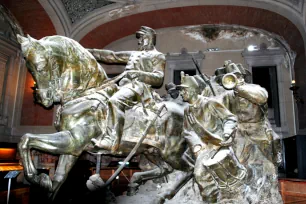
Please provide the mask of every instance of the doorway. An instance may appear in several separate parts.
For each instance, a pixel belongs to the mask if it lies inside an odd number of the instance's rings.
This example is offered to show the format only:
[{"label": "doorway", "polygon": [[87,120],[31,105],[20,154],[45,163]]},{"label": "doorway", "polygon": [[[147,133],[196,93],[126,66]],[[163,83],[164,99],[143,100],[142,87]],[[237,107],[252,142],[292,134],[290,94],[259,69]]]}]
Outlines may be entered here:
[{"label": "doorway", "polygon": [[266,89],[268,93],[268,112],[269,112],[268,116],[271,123],[276,125],[276,127],[281,127],[280,113],[279,102],[278,86],[276,66],[261,66],[259,67],[252,67],[252,71],[253,81],[254,84],[257,84]]}]

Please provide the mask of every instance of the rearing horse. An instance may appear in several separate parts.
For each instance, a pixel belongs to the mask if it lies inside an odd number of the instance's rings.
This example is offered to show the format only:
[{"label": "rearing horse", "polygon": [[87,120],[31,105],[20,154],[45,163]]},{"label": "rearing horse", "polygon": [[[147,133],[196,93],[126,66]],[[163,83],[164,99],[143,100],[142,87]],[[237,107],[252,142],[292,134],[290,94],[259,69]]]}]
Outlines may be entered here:
[{"label": "rearing horse", "polygon": [[33,77],[36,83],[36,90],[35,90],[37,99],[43,106],[50,107],[55,102],[65,103],[65,102],[83,95],[86,90],[100,86],[107,77],[106,73],[102,67],[87,50],[74,40],[61,36],[51,36],[45,37],[40,40],[33,39],[29,35],[27,39],[18,35],[18,40],[22,46],[22,50],[27,62],[27,66]]},{"label": "rearing horse", "polygon": [[[18,40],[21,44],[23,53],[27,62],[27,66],[36,83],[35,97],[44,107],[49,107],[55,102],[61,103],[61,107],[58,111],[56,125],[57,133],[49,134],[32,134],[28,133],[23,136],[18,146],[24,167],[25,176],[27,180],[44,188],[50,192],[49,196],[53,198],[67,177],[70,170],[82,152],[88,149],[91,139],[102,136],[106,129],[106,116],[107,108],[106,104],[109,98],[118,88],[114,83],[108,82],[107,75],[91,54],[74,40],[60,36],[52,36],[36,40],[28,36],[27,38],[18,36]],[[155,103],[150,111],[146,112],[141,105],[136,106],[128,113],[131,117],[130,121],[136,121],[126,126],[137,126],[127,128],[125,140],[123,139],[119,148],[124,156],[129,154],[139,137],[151,115],[158,109],[165,104],[168,111],[164,112],[149,131],[148,136],[137,150],[137,154],[143,154],[152,162],[160,167],[144,172],[134,174],[131,180],[130,186],[138,186],[142,181],[160,177],[169,173],[175,168],[189,173],[175,186],[170,193],[165,193],[162,198],[172,198],[174,194],[192,175],[192,169],[188,161],[183,159],[187,147],[184,137],[181,137],[183,117],[183,107],[171,102]],[[60,155],[56,171],[53,180],[46,174],[38,174],[31,159],[31,149],[37,149],[49,153]],[[107,150],[102,154],[111,154]]]},{"label": "rearing horse", "polygon": [[[58,102],[63,105],[72,100],[86,94],[88,90],[100,86],[107,77],[106,73],[89,52],[75,41],[71,39],[61,36],[52,36],[43,38],[39,40],[34,39],[29,36],[26,38],[18,35],[18,40],[21,45],[28,69],[31,73],[36,83],[35,97],[39,103],[46,107],[50,107],[53,103]],[[84,149],[86,144],[90,143],[90,139],[101,134],[100,124],[95,124],[103,120],[95,115],[83,122],[83,117],[74,117],[73,120],[65,124],[60,120],[56,127],[59,132],[54,134],[25,134],[18,145],[22,161],[24,166],[25,176],[30,182],[44,187],[51,192],[56,192],[67,177],[68,173],[77,159]],[[37,175],[37,171],[32,163],[30,152],[32,148],[46,152],[60,155],[58,165],[52,182],[46,174]],[[87,102],[79,102],[79,106],[73,108],[78,109],[86,109],[86,107],[95,106],[100,103],[97,99]],[[105,96],[98,96],[104,98],[105,101]],[[70,107],[68,103],[66,107]]]}]

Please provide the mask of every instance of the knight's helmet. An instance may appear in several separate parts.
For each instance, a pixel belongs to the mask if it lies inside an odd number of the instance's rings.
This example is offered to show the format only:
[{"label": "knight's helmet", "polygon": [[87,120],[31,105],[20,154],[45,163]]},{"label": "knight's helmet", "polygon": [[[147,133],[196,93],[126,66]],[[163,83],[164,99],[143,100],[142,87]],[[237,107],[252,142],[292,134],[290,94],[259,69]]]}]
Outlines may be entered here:
[{"label": "knight's helmet", "polygon": [[155,30],[149,27],[145,26],[141,26],[141,29],[140,27],[139,31],[136,32],[136,37],[139,38],[142,36],[145,36],[149,38],[150,40],[151,38],[151,42],[155,47],[156,43],[156,34]]}]

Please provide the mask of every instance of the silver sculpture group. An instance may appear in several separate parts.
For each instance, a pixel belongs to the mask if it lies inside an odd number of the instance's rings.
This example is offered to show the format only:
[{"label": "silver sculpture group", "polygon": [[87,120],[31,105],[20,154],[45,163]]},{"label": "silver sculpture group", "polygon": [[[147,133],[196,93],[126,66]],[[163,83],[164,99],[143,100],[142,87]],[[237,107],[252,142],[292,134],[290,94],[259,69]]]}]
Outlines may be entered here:
[{"label": "silver sculpture group", "polygon": [[[167,86],[169,97],[163,99],[153,90],[163,85],[166,61],[164,54],[156,50],[156,32],[151,28],[143,26],[136,33],[139,47],[138,51],[123,51],[117,52],[100,49],[86,49],[74,40],[61,36],[50,36],[37,40],[30,37],[17,36],[27,63],[27,67],[36,82],[34,93],[35,100],[47,108],[56,103],[60,104],[55,123],[58,132],[51,134],[34,134],[28,133],[23,136],[18,146],[24,168],[25,177],[29,182],[40,186],[49,192],[49,198],[53,200],[69,172],[83,151],[97,152],[101,154],[127,155],[127,160],[135,154],[143,154],[152,164],[152,169],[135,173],[130,181],[128,195],[134,195],[143,181],[161,177],[172,172],[174,169],[186,172],[171,188],[156,197],[155,203],[163,203],[167,199],[171,199],[190,179],[194,179],[199,187],[203,201],[210,203],[221,202],[278,203],[282,202],[278,189],[276,165],[280,162],[279,138],[272,129],[267,118],[267,91],[258,85],[247,83],[250,74],[241,64],[225,61],[224,66],[217,69],[214,76],[201,75],[191,76],[181,73],[181,85],[175,86],[174,84]],[[60,155],[56,171],[52,181],[48,175],[38,173],[31,159],[31,149],[37,149],[49,153]],[[112,64],[125,64],[125,71],[118,76],[110,79],[98,62]],[[169,98],[178,97],[178,91],[184,102],[177,103]],[[89,187],[97,184],[92,177],[88,182]],[[110,184],[111,178],[106,184]]]}]

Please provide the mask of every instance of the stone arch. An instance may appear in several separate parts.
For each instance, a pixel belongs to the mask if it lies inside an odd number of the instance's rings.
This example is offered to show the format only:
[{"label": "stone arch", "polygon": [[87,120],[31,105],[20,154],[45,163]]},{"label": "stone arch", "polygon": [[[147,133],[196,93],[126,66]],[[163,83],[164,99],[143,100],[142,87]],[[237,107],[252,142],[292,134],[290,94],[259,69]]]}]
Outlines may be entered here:
[{"label": "stone arch", "polygon": [[[90,32],[83,38],[79,41],[83,46],[88,47],[102,48],[112,42],[121,38],[133,34],[142,25],[146,25],[156,29],[161,28],[192,25],[207,24],[233,24],[262,29],[280,36],[283,37],[293,51],[297,54],[294,66],[295,76],[297,83],[301,88],[300,90],[304,93],[306,90],[306,84],[303,80],[306,76],[302,68],[305,66],[305,52],[303,35],[296,25],[283,16],[274,12],[267,10],[258,8],[238,6],[215,6],[211,5],[209,6],[195,6],[171,8],[140,13],[123,17],[106,23],[99,26]],[[306,111],[303,107],[299,107],[299,128],[306,128],[306,121],[302,119],[306,117]]]}]

